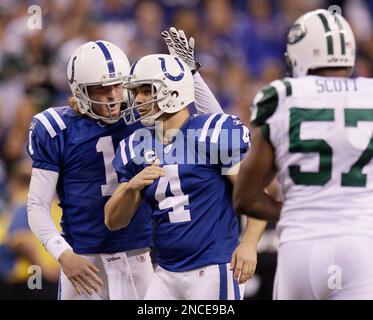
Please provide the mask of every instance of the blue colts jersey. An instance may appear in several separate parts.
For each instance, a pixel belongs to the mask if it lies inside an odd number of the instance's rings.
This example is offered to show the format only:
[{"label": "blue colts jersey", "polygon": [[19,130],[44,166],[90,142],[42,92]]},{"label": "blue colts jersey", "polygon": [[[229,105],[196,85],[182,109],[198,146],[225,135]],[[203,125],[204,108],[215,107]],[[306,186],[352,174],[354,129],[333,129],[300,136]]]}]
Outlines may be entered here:
[{"label": "blue colts jersey", "polygon": [[152,206],[155,225],[155,246],[157,250],[157,261],[160,266],[171,271],[182,271],[191,270],[205,265],[226,263],[230,261],[233,252],[238,243],[239,230],[237,218],[232,206],[232,185],[225,175],[227,171],[242,159],[244,154],[249,149],[249,131],[237,117],[224,114],[209,114],[211,115],[191,116],[174,137],[173,142],[167,145],[161,144],[155,137],[155,129],[144,129],[138,130],[128,138],[121,142],[113,163],[121,183],[128,181],[148,165],[158,159],[165,172],[164,176],[154,181],[154,183],[142,190],[143,199]]},{"label": "blue colts jersey", "polygon": [[111,164],[120,140],[134,132],[141,125],[126,126],[123,119],[112,125],[103,125],[92,119],[78,115],[69,107],[61,107],[57,108],[51,108],[34,116],[30,127],[28,151],[33,161],[33,167],[58,172],[59,176],[56,190],[63,213],[61,222],[62,234],[77,254],[86,254],[109,253],[142,248],[152,246],[151,223],[151,208],[145,203],[140,207],[136,217],[127,228],[112,232],[108,230],[104,223],[104,208],[105,204],[118,185],[118,178]]}]

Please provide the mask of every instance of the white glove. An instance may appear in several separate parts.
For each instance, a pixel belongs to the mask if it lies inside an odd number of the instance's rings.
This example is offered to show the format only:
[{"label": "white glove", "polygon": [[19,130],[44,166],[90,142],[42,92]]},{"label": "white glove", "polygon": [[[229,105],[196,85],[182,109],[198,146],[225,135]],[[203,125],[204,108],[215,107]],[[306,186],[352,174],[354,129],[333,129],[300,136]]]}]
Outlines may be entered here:
[{"label": "white glove", "polygon": [[198,70],[201,65],[195,62],[194,51],[195,41],[193,37],[192,37],[187,41],[184,31],[182,30],[177,31],[175,27],[171,27],[169,31],[163,31],[161,34],[167,45],[170,54],[179,58],[185,62],[191,69],[193,74]]}]

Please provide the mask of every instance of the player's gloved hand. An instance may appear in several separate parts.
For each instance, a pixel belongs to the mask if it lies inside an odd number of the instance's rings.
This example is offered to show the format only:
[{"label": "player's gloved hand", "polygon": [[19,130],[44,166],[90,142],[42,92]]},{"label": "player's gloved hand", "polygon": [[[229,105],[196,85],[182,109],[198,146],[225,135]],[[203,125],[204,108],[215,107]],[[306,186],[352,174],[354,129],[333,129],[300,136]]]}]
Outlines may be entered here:
[{"label": "player's gloved hand", "polygon": [[234,278],[241,284],[252,278],[255,272],[257,263],[257,246],[250,242],[246,241],[242,241],[236,248],[232,254],[231,265],[230,269],[234,271]]},{"label": "player's gloved hand", "polygon": [[85,291],[88,295],[92,295],[94,292],[98,292],[100,287],[103,286],[103,282],[97,275],[99,269],[94,265],[82,257],[76,254],[71,250],[66,250],[60,255],[59,260],[60,264],[63,271],[66,276],[72,284],[76,291],[78,295]]},{"label": "player's gloved hand", "polygon": [[167,45],[170,54],[175,56],[179,58],[185,62],[190,68],[193,74],[196,73],[201,66],[201,64],[195,61],[194,50],[195,45],[195,41],[192,36],[188,41],[183,30],[177,30],[173,26],[167,31],[163,31],[161,34]]},{"label": "player's gloved hand", "polygon": [[164,176],[164,170],[161,166],[160,168],[160,164],[159,160],[156,160],[152,165],[145,168],[135,176],[128,182],[128,188],[138,191],[142,190],[145,186],[147,186],[151,184],[157,179],[162,176]]}]

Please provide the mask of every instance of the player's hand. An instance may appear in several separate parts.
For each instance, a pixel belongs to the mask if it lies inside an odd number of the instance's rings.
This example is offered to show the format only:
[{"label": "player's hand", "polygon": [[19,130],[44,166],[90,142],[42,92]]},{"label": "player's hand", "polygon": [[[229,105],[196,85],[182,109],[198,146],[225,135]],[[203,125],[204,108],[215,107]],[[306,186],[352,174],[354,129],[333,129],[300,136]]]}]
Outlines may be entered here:
[{"label": "player's hand", "polygon": [[94,293],[99,291],[99,287],[103,286],[103,282],[97,275],[99,269],[94,265],[82,257],[76,254],[71,250],[66,250],[60,255],[59,260],[60,264],[63,271],[66,276],[72,284],[76,291],[79,296],[83,291],[90,295]]},{"label": "player's hand", "polygon": [[234,278],[241,284],[252,278],[255,272],[257,263],[257,246],[253,244],[248,242],[242,241],[236,248],[232,254],[231,265],[231,270],[234,270]]},{"label": "player's hand", "polygon": [[143,189],[146,186],[150,185],[157,179],[162,176],[164,176],[164,169],[160,167],[160,161],[156,160],[152,165],[145,168],[135,176],[128,182],[128,188],[139,191]]},{"label": "player's hand", "polygon": [[170,54],[179,58],[185,62],[189,67],[194,74],[200,66],[199,64],[195,62],[194,52],[195,42],[194,38],[192,36],[188,41],[185,34],[183,30],[177,30],[173,26],[168,31],[164,31],[161,33],[162,37],[166,43]]}]

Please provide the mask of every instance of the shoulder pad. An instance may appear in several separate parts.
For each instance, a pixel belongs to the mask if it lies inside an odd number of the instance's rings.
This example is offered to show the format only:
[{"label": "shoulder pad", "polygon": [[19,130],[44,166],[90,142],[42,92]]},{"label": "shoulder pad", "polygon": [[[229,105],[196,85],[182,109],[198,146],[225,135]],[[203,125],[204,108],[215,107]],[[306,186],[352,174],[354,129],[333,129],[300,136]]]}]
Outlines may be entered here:
[{"label": "shoulder pad", "polygon": [[[35,119],[39,120],[42,125],[52,138],[56,136],[61,132],[66,129],[66,125],[65,123],[59,114],[53,108],[49,108],[49,109],[35,115],[34,118]],[[35,125],[33,122],[30,126],[31,130]]]}]

